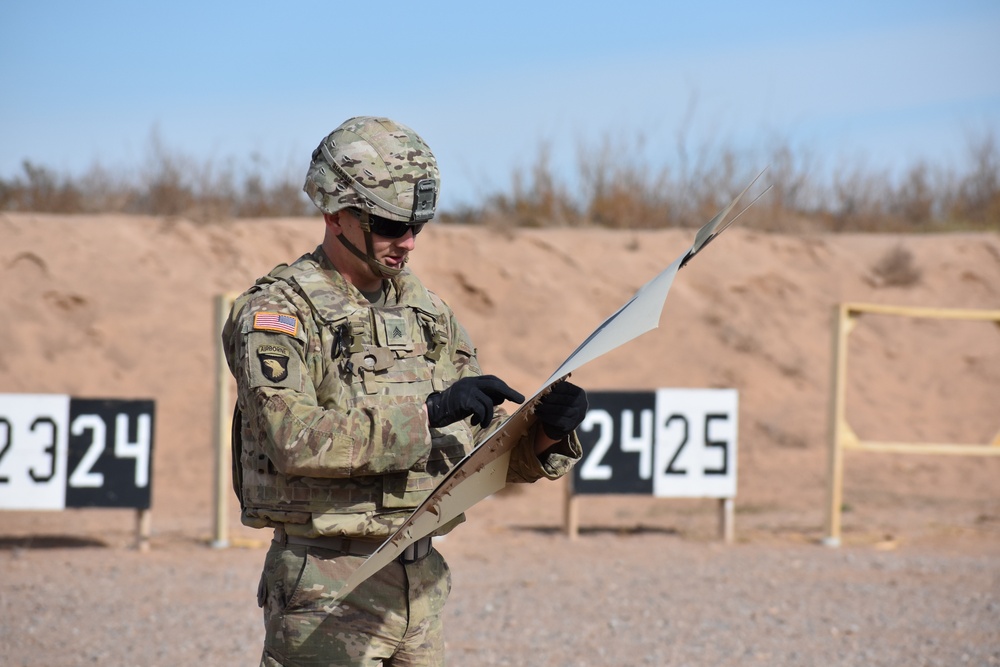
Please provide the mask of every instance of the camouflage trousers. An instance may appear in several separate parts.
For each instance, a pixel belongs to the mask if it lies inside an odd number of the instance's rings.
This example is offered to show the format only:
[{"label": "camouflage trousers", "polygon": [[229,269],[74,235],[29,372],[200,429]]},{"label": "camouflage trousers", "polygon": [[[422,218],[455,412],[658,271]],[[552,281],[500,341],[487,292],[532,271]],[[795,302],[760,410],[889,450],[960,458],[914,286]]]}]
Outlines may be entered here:
[{"label": "camouflage trousers", "polygon": [[364,561],[364,557],[346,555],[316,547],[272,542],[266,557],[258,593],[258,602],[264,610],[265,636],[261,667],[348,666],[436,667],[444,664],[444,643],[441,613],[451,589],[450,571],[442,556],[433,548],[428,556],[412,564],[391,563],[364,582],[342,600],[334,602],[332,595],[346,578]]}]

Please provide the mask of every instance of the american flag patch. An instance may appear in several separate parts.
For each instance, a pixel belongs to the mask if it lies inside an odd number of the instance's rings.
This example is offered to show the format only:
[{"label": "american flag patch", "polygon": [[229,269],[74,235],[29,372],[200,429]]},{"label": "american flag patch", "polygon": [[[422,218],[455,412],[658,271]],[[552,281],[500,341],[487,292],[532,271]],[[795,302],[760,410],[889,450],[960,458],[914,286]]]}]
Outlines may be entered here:
[{"label": "american flag patch", "polygon": [[283,333],[293,336],[297,334],[299,324],[297,318],[290,315],[271,312],[257,312],[254,316],[254,330],[262,330]]}]

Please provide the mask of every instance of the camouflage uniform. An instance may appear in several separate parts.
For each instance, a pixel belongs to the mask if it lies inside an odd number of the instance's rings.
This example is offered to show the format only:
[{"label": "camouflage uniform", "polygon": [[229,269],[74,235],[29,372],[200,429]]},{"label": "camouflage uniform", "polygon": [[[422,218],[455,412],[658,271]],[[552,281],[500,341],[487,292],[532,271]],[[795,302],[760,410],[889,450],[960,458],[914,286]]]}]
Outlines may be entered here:
[{"label": "camouflage uniform", "polygon": [[[234,421],[234,485],[241,502],[242,522],[251,527],[276,529],[258,589],[267,628],[261,665],[434,665],[443,663],[442,608],[452,586],[446,563],[434,549],[391,563],[340,600],[336,595],[343,582],[373,548],[390,536],[442,479],[493,428],[474,425],[466,418],[432,429],[425,406],[428,396],[448,389],[460,379],[481,376],[475,349],[449,307],[403,267],[380,264],[373,250],[373,233],[388,238],[433,218],[439,182],[436,160],[423,140],[410,129],[385,118],[351,118],[324,139],[313,154],[304,189],[321,212],[333,215],[346,208],[356,210],[367,248],[361,250],[340,233],[335,239],[383,278],[384,301],[373,305],[339,272],[321,246],[290,264],[278,266],[237,299],[223,333],[224,350],[239,390]],[[511,452],[508,481],[525,482],[564,475],[582,454],[574,433],[539,457],[534,451],[535,426]],[[460,516],[437,532],[442,535],[464,519]],[[494,424],[505,415],[497,410]]]},{"label": "camouflage uniform", "polygon": [[[437,429],[430,427],[423,407],[429,393],[445,389],[460,378],[481,373],[472,343],[448,306],[406,269],[390,281],[386,306],[374,306],[337,271],[320,247],[291,264],[277,267],[238,299],[222,336],[228,361],[238,385],[240,451],[234,465],[244,524],[302,538],[339,537],[382,542],[490,429],[472,426],[468,419]],[[344,574],[357,567],[356,557],[315,547],[275,542],[268,554],[259,592],[267,627],[263,664],[377,664],[400,650],[391,664],[438,664],[441,654],[440,611],[451,585],[447,567],[437,552],[413,564],[393,563],[337,604],[329,602]],[[534,452],[534,426],[513,451],[507,481],[527,482],[564,475],[581,455],[575,435],[540,458]],[[446,532],[464,518],[460,517],[439,532]]]}]

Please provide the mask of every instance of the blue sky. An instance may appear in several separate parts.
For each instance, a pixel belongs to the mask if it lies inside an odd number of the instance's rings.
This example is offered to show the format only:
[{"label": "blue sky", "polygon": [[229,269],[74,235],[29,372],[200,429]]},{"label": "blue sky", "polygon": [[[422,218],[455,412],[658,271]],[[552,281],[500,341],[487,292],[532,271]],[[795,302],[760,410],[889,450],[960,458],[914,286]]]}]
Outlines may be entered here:
[{"label": "blue sky", "polygon": [[595,148],[605,139],[625,152],[643,138],[644,162],[658,168],[677,160],[678,136],[691,146],[707,144],[754,147],[782,141],[831,165],[844,161],[894,169],[920,160],[960,168],[970,138],[992,132],[1000,141],[1000,3],[995,0],[792,2],[521,2],[246,2],[4,1],[0,15],[0,178],[19,174],[24,158],[64,174],[80,174],[96,163],[122,174],[145,167],[153,135],[170,151],[218,165],[257,158],[276,174],[304,174],[309,154],[323,136],[351,115],[387,115],[416,129],[434,149],[443,172],[443,207],[468,203],[509,187],[513,173],[535,164],[542,144],[550,148],[553,168],[571,181],[578,168],[578,147]]}]

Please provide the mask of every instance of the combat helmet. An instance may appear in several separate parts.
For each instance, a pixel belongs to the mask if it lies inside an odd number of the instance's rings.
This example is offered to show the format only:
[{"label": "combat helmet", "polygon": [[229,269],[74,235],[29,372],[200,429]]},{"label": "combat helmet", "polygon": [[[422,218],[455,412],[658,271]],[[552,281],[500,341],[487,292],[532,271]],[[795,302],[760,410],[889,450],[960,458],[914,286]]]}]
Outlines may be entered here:
[{"label": "combat helmet", "polygon": [[365,234],[366,250],[360,250],[341,234],[337,238],[346,247],[384,277],[396,276],[402,268],[391,268],[375,260],[372,241],[372,223],[380,218],[406,225],[420,225],[432,219],[435,213],[440,177],[436,160],[427,144],[410,128],[386,118],[361,116],[349,119],[324,138],[314,151],[303,189],[320,211],[331,214],[350,207],[360,211],[361,226]]}]

